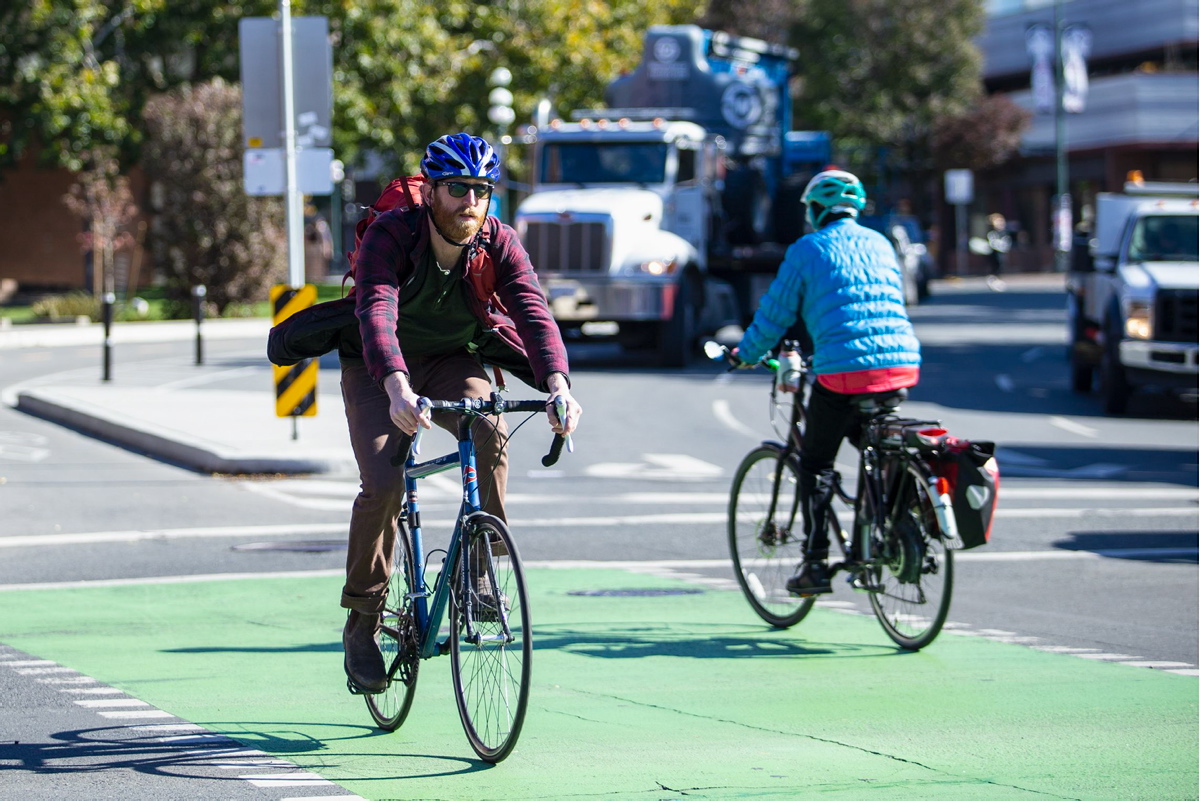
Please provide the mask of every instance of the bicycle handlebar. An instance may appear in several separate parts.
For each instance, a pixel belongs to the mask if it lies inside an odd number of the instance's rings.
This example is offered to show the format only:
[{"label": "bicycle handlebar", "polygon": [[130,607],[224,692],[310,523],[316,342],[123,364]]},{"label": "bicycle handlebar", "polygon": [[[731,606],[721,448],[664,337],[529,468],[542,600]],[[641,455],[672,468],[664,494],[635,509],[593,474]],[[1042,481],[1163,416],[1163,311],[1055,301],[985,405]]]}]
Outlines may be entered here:
[{"label": "bicycle handlebar", "polygon": [[[744,364],[733,353],[731,349],[714,341],[710,340],[705,342],[703,347],[705,355],[711,360],[716,361],[725,360],[729,366],[730,371],[736,369]],[[772,372],[776,372],[779,368],[780,363],[778,359],[765,356],[758,362]]]},{"label": "bicycle handlebar", "polygon": [[[456,401],[433,400],[425,397],[419,399],[417,405],[421,413],[431,409],[449,410],[461,414],[492,414],[497,415],[509,412],[534,412],[545,411],[547,400],[505,400],[493,393],[490,398],[466,398]],[[555,434],[548,453],[542,458],[542,465],[549,468],[559,460],[564,443],[570,453],[575,451],[570,435]],[[414,454],[420,454],[420,442],[425,429],[419,425],[413,437],[411,447]],[[561,398],[556,398],[556,413],[561,421],[566,415],[566,405]]]}]

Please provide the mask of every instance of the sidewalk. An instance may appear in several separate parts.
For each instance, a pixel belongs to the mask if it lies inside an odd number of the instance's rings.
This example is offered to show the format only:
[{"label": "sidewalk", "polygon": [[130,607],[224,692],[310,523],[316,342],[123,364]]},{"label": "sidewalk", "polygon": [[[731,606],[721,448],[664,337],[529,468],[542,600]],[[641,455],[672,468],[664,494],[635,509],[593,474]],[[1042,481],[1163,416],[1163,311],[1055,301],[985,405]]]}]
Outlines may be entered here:
[{"label": "sidewalk", "polygon": [[[225,474],[324,473],[355,471],[340,395],[336,383],[318,381],[318,415],[294,420],[299,437],[293,440],[293,420],[275,416],[271,370],[264,353],[260,364],[232,364],[210,359],[208,364],[146,367],[117,364],[110,383],[97,380],[94,367],[77,380],[61,374],[5,388],[2,400],[22,411],[195,470]],[[0,350],[63,346],[104,346],[102,325],[17,326],[0,331]],[[114,325],[111,338],[114,344],[192,340],[196,334],[194,321]],[[271,323],[264,319],[204,321],[203,339],[257,339],[264,342]],[[262,388],[253,390],[220,388],[234,380],[243,387],[248,379]]]}]

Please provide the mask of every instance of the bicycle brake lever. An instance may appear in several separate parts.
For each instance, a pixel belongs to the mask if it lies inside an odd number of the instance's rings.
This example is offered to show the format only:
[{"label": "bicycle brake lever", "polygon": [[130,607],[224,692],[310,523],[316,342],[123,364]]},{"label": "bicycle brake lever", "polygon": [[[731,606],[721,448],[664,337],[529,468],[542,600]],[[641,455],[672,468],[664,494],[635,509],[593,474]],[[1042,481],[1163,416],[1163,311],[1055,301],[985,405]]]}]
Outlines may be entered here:
[{"label": "bicycle brake lever", "polygon": [[[559,419],[561,424],[565,424],[566,416],[566,402],[560,397],[556,397],[555,402],[555,409],[556,415]],[[570,434],[565,434],[561,436],[564,441],[569,454],[574,452],[573,440]],[[559,444],[559,450],[561,453],[561,444]]]},{"label": "bicycle brake lever", "polygon": [[[414,455],[420,455],[420,443],[424,429],[418,422],[418,426],[412,438],[411,448]],[[423,413],[430,408],[430,401],[424,397],[418,398],[417,406],[419,415]]]}]

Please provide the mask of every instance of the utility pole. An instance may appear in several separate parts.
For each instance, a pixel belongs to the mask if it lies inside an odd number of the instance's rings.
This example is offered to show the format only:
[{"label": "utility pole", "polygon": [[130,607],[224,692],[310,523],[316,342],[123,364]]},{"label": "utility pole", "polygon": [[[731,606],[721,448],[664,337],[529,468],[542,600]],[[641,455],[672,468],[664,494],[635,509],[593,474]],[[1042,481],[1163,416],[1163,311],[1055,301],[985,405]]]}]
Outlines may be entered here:
[{"label": "utility pole", "polygon": [[289,284],[293,288],[299,288],[305,284],[303,256],[303,197],[299,191],[297,175],[296,127],[293,68],[293,36],[290,0],[280,0],[282,65],[284,135],[286,224],[287,228]]},{"label": "utility pole", "polygon": [[1053,32],[1054,46],[1055,96],[1054,116],[1056,161],[1056,192],[1052,218],[1052,238],[1055,260],[1055,270],[1061,273],[1067,271],[1071,234],[1071,220],[1072,206],[1069,188],[1064,109],[1065,81],[1062,41],[1064,28],[1061,10],[1062,0],[1054,0]]}]

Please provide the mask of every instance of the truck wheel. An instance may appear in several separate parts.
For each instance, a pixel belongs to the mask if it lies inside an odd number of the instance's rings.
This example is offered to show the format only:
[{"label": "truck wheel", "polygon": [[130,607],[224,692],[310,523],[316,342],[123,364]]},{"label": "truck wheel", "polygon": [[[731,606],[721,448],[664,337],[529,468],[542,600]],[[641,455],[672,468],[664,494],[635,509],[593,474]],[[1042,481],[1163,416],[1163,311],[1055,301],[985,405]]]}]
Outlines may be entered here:
[{"label": "truck wheel", "polygon": [[1119,338],[1111,334],[1107,338],[1101,366],[1101,385],[1105,412],[1109,414],[1124,414],[1127,410],[1129,397],[1132,391],[1124,369],[1119,360]]},{"label": "truck wheel", "polygon": [[692,352],[697,330],[697,310],[693,297],[692,282],[685,277],[681,282],[675,299],[674,310],[671,318],[663,322],[659,344],[658,362],[662,367],[677,368],[686,366]]}]

